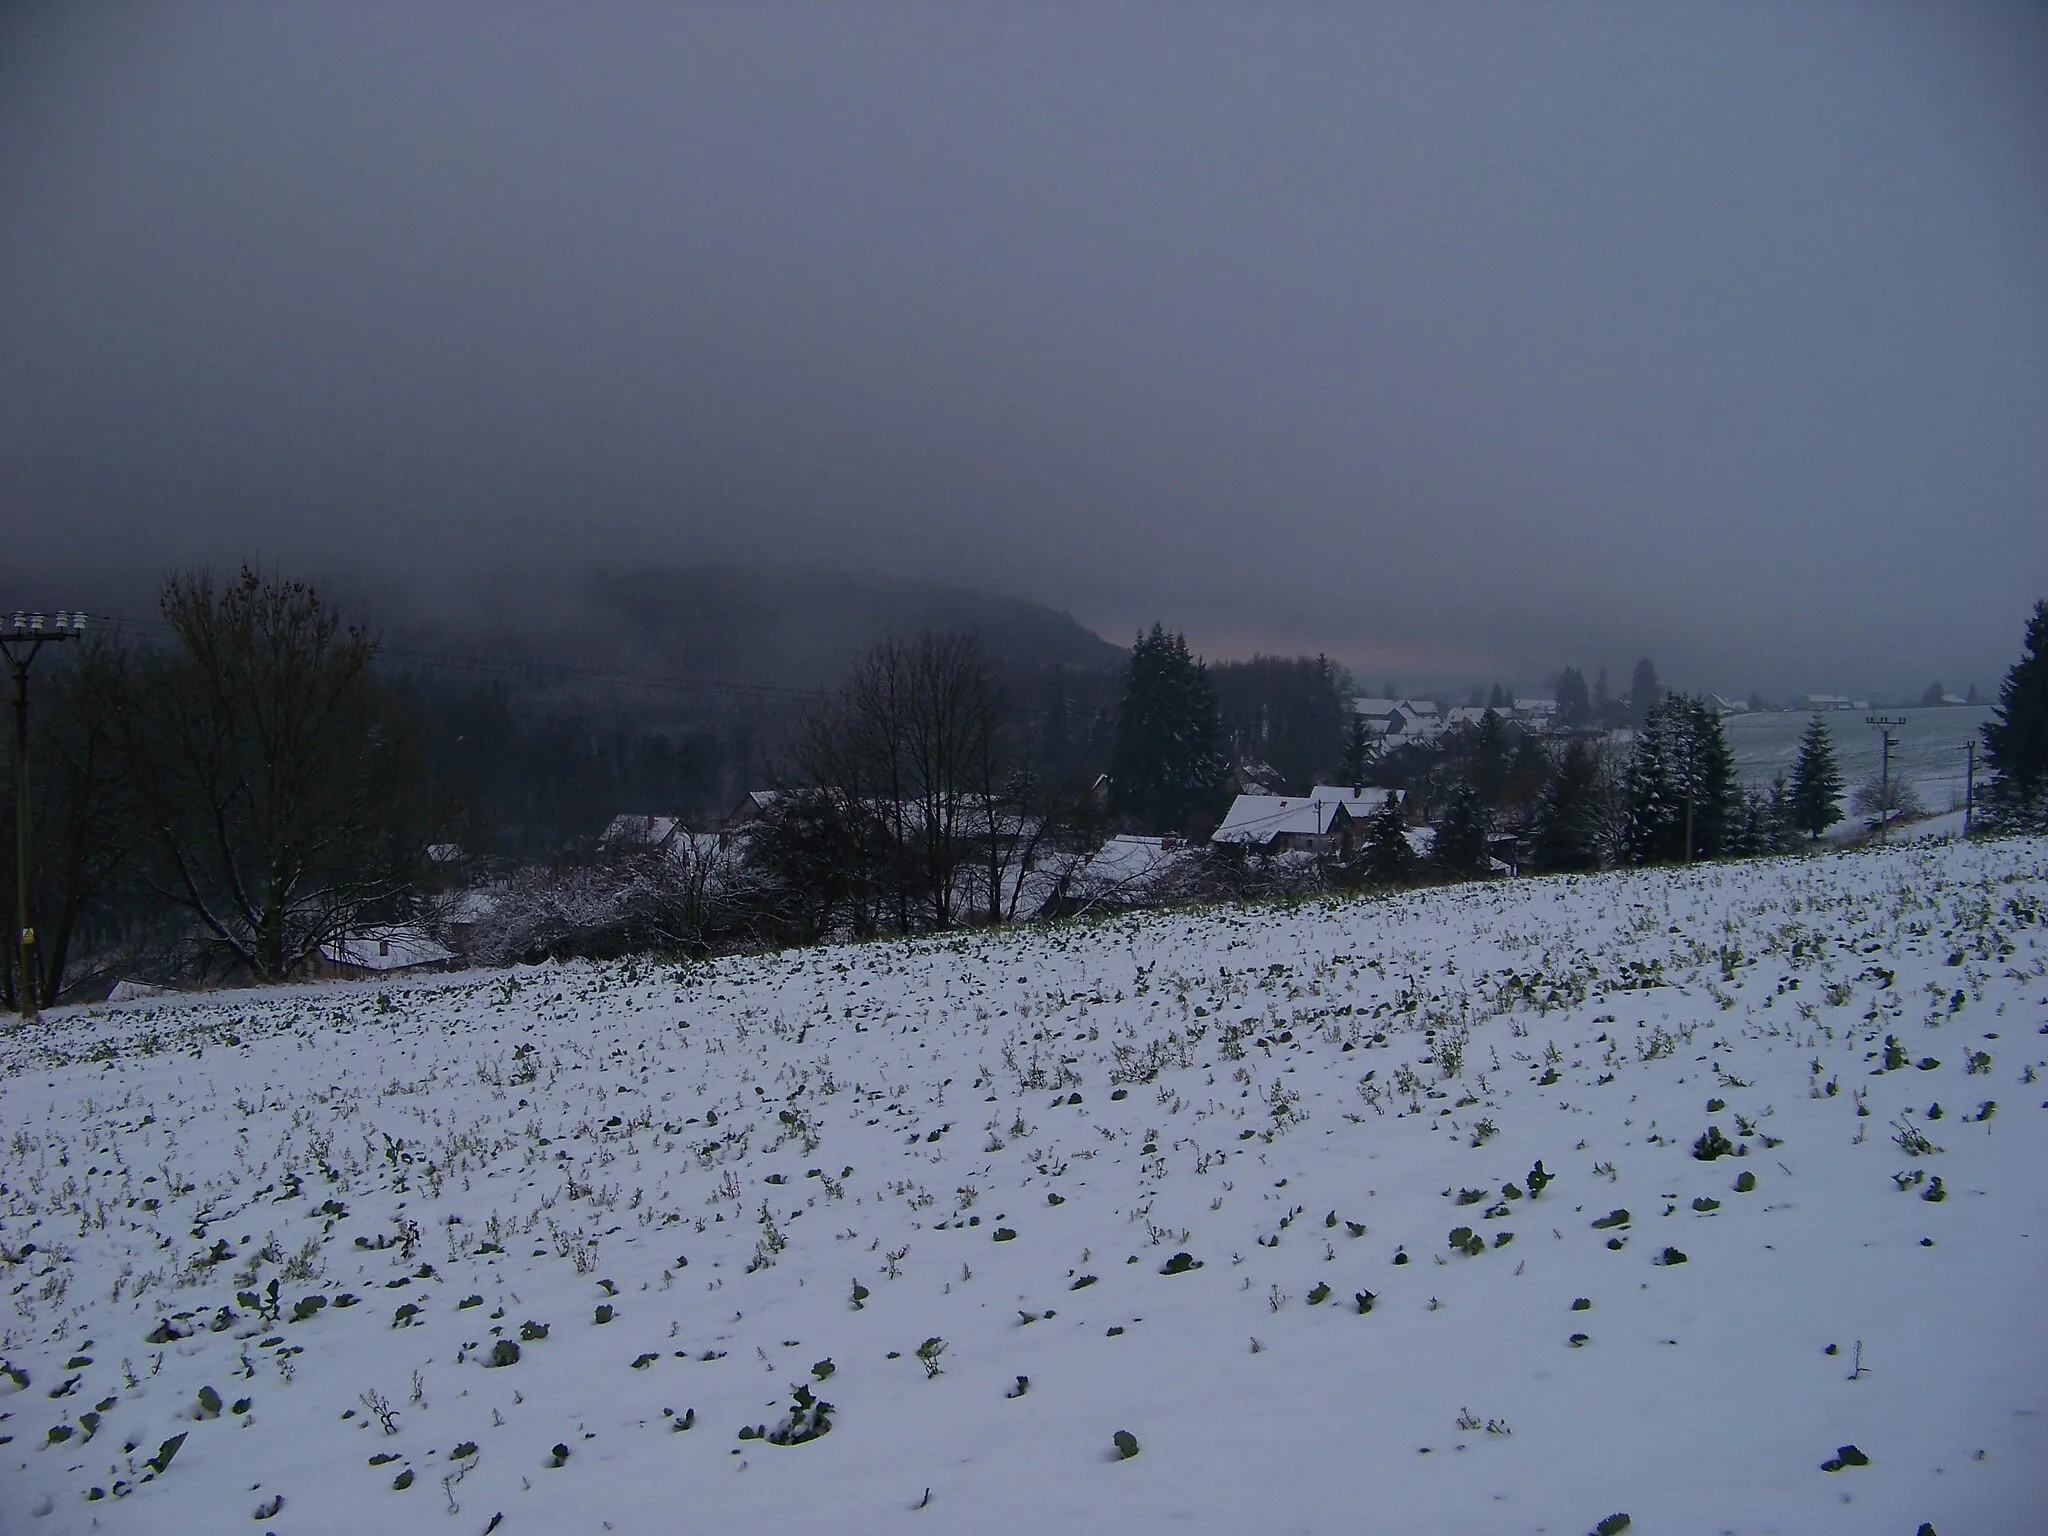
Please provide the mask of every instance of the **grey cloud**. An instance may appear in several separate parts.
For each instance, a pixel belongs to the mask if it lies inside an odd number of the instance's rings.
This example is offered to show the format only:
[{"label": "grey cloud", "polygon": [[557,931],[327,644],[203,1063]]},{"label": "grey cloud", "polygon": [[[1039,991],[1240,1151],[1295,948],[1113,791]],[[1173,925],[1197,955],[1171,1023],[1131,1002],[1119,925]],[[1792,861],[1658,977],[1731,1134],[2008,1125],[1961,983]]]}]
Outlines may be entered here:
[{"label": "grey cloud", "polygon": [[1307,646],[1415,680],[1657,660],[1667,676],[1721,687],[1892,686],[1926,675],[1994,680],[2048,566],[2048,23],[2039,9],[1495,7],[574,7],[570,6],[19,8],[0,21],[0,337],[0,515],[31,570],[126,558],[384,562],[432,576],[491,560],[792,559],[943,578],[1048,599],[1119,639],[1156,614],[1214,653]]}]

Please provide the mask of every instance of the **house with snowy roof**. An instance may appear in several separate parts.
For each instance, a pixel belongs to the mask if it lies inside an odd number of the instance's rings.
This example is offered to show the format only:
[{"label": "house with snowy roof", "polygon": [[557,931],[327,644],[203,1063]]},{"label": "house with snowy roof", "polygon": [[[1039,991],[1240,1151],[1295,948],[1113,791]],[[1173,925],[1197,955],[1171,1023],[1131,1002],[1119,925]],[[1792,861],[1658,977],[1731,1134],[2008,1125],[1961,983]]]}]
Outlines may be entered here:
[{"label": "house with snowy roof", "polygon": [[724,820],[724,830],[730,832],[760,820],[773,809],[781,797],[780,792],[770,789],[749,791]]},{"label": "house with snowy roof", "polygon": [[1212,843],[1253,847],[1268,851],[1302,851],[1320,854],[1347,853],[1354,847],[1365,822],[1384,805],[1392,790],[1354,787],[1316,786],[1308,796],[1239,795],[1211,837]]},{"label": "house with snowy roof", "polygon": [[660,850],[673,842],[681,830],[681,822],[677,817],[651,814],[621,814],[613,817],[600,838],[600,848],[607,852],[616,853]]},{"label": "house with snowy roof", "polygon": [[1444,725],[1436,705],[1432,700],[1405,699],[1359,696],[1349,700],[1351,713],[1364,721],[1371,732],[1384,737],[1399,737],[1405,740],[1425,740],[1441,733]]},{"label": "house with snowy roof", "polygon": [[1038,916],[1060,916],[1101,909],[1141,906],[1170,896],[1178,878],[1200,864],[1197,850],[1181,838],[1121,834],[1108,838],[1100,847],[1068,868],[1045,871],[1044,893],[1034,908],[1020,903],[1018,911],[1035,911]]},{"label": "house with snowy roof", "polygon": [[325,979],[362,979],[447,969],[455,959],[454,952],[414,925],[379,925],[345,932],[321,945],[313,969],[316,976]]},{"label": "house with snowy roof", "polygon": [[1361,696],[1352,698],[1349,703],[1351,713],[1364,721],[1370,730],[1382,735],[1397,734],[1403,723],[1397,699]]}]

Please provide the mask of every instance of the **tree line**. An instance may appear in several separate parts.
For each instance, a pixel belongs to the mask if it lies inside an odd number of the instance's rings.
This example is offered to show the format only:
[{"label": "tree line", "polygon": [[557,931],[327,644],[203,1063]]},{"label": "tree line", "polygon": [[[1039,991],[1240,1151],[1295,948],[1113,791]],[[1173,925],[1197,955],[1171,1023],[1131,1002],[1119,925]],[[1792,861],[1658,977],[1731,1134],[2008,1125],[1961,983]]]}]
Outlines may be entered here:
[{"label": "tree line", "polygon": [[[933,631],[882,641],[797,712],[780,739],[783,768],[737,831],[710,817],[657,847],[623,846],[501,865],[490,876],[477,953],[488,959],[784,945],[1015,921],[1050,910],[1108,832],[1186,838],[1171,899],[1227,898],[1483,877],[1502,868],[1563,872],[1785,852],[1838,822],[1843,784],[1824,720],[1813,720],[1792,772],[1766,788],[1740,784],[1718,712],[1706,699],[1663,690],[1644,661],[1624,705],[1565,673],[1557,693],[1578,729],[1532,730],[1499,708],[1424,741],[1386,748],[1349,715],[1350,678],[1325,656],[1208,665],[1158,623],[1137,637],[1112,698],[1097,680],[1071,673],[1003,674],[969,634]],[[170,643],[142,648],[100,635],[39,676],[35,718],[37,996],[89,996],[119,971],[171,980],[277,981],[302,975],[337,934],[376,921],[454,922],[431,848],[478,819],[461,774],[447,770],[451,732],[408,679],[375,666],[376,643],[309,586],[244,569],[225,582],[197,572],[167,581],[161,603]],[[1203,841],[1228,805],[1238,764],[1253,754],[1290,778],[1391,790],[1340,853],[1275,857]],[[2048,821],[2048,607],[2037,605],[1985,739],[1991,824],[2036,829]],[[1862,792],[1853,807],[1881,821],[1908,809]],[[0,965],[9,1007],[24,985],[11,944]],[[1601,728],[1617,708],[1639,711],[1627,733]]]}]

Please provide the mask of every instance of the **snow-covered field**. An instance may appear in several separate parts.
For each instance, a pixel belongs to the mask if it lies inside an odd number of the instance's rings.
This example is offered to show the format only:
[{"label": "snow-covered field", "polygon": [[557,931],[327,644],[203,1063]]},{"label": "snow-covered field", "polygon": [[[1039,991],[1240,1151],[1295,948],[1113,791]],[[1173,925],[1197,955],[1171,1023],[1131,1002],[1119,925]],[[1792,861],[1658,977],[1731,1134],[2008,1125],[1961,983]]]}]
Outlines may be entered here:
[{"label": "snow-covered field", "polygon": [[1201,912],[722,961],[699,968],[563,967],[66,1012],[0,1044],[0,1327],[0,1531],[16,1532],[1327,1531],[1585,1532],[1622,1513],[1642,1532],[2030,1532],[2048,1528],[2048,1081],[2048,844],[2011,840]]},{"label": "snow-covered field", "polygon": [[[1989,705],[1875,711],[1905,723],[1893,727],[1892,773],[1913,784],[1930,811],[1941,812],[1963,802],[1967,778],[1966,744],[1979,741],[1982,727],[1994,717]],[[1792,711],[1729,716],[1722,722],[1741,780],[1750,787],[1767,788],[1778,773],[1791,774],[1811,713]],[[1867,710],[1823,713],[1847,788],[1879,777],[1881,762],[1880,732],[1866,723]],[[1979,746],[1980,792],[1984,772]]]}]

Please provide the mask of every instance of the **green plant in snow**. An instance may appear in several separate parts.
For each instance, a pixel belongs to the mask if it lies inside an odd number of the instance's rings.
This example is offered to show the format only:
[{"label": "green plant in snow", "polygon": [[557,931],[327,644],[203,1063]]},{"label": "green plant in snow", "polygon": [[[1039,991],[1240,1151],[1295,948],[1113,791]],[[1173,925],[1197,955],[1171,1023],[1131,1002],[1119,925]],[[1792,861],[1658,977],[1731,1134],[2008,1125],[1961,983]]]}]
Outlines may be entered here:
[{"label": "green plant in snow", "polygon": [[834,1405],[816,1397],[807,1383],[792,1387],[792,1406],[787,1416],[772,1428],[765,1425],[742,1427],[737,1438],[744,1440],[762,1440],[778,1446],[798,1445],[820,1438],[832,1429],[831,1415],[835,1412]]},{"label": "green plant in snow", "polygon": [[1901,1118],[1893,1123],[1894,1134],[1892,1139],[1910,1156],[1925,1156],[1939,1153],[1944,1150],[1934,1143],[1921,1131]]},{"label": "green plant in snow", "polygon": [[1693,1157],[1699,1160],[1713,1160],[1724,1156],[1739,1155],[1739,1149],[1729,1141],[1717,1125],[1712,1125],[1696,1140],[1692,1152]]}]

